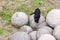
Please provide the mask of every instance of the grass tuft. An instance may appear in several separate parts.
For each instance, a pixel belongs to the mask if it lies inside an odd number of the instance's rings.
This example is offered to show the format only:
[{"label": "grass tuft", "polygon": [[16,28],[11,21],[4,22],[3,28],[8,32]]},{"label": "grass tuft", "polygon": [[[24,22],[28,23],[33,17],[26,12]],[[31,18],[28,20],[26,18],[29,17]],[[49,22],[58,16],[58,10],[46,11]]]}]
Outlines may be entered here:
[{"label": "grass tuft", "polygon": [[6,20],[6,24],[11,24],[11,20],[12,14],[7,12],[2,11],[1,10],[0,15],[2,18],[1,17],[0,21],[4,23]]},{"label": "grass tuft", "polygon": [[53,7],[52,6],[48,6],[46,10],[47,12],[47,13],[53,9]]},{"label": "grass tuft", "polygon": [[45,4],[45,0],[35,0],[33,1],[34,5],[38,7],[38,6],[43,5]]},{"label": "grass tuft", "polygon": [[8,32],[11,33],[12,31],[12,29],[9,29]]},{"label": "grass tuft", "polygon": [[3,35],[4,33],[4,32],[3,28],[0,28],[0,35]]},{"label": "grass tuft", "polygon": [[22,4],[24,5],[19,6],[16,10],[16,11],[20,11],[24,12],[29,15],[29,14],[33,11],[25,6],[27,5]]}]

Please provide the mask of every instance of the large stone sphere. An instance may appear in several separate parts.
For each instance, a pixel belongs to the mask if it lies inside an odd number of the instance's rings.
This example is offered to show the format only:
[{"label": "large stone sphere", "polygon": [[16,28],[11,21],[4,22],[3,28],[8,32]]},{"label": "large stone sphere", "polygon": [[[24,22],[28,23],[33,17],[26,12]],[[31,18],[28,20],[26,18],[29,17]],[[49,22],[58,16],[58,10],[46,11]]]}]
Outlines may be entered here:
[{"label": "large stone sphere", "polygon": [[37,37],[38,39],[41,35],[46,34],[52,34],[52,32],[53,32],[51,28],[47,26],[48,27],[42,27],[38,29],[37,33]]},{"label": "large stone sphere", "polygon": [[33,30],[30,26],[24,25],[26,26],[22,26],[20,29],[20,31],[25,31],[23,32],[29,33],[33,31]]},{"label": "large stone sphere", "polygon": [[44,22],[45,22],[45,18],[41,15],[39,19],[39,23],[36,23],[34,20],[34,14],[30,16],[29,17],[29,23],[32,28],[38,28],[38,24],[39,25]]},{"label": "large stone sphere", "polygon": [[37,31],[33,31],[29,34],[31,39],[32,40],[37,40],[37,39],[36,35]]},{"label": "large stone sphere", "polygon": [[41,35],[38,40],[56,40],[55,37],[49,34],[43,34],[45,35]]},{"label": "large stone sphere", "polygon": [[47,23],[45,22],[41,23],[41,24],[37,26],[37,30],[38,29],[42,27],[47,27]]},{"label": "large stone sphere", "polygon": [[15,33],[10,36],[10,40],[30,40],[30,36],[26,33],[24,32],[17,32]]},{"label": "large stone sphere", "polygon": [[46,21],[48,24],[49,25],[54,28],[55,27],[58,25],[60,25],[60,9],[54,9],[52,10],[48,13],[46,17]]},{"label": "large stone sphere", "polygon": [[24,25],[28,23],[28,15],[27,17],[26,13],[22,12],[17,12],[15,13],[14,13],[11,19],[11,24],[18,27]]},{"label": "large stone sphere", "polygon": [[60,25],[59,25],[55,27],[53,33],[53,34],[57,40],[60,40]]}]

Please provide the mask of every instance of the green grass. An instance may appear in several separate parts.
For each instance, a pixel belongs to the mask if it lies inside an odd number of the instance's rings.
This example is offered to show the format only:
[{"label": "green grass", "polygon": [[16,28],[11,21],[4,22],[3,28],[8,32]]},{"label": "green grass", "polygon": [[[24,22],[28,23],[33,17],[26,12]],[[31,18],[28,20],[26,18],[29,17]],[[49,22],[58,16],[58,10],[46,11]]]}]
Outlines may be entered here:
[{"label": "green grass", "polygon": [[4,32],[3,28],[0,28],[0,35],[3,35],[4,33]]},{"label": "green grass", "polygon": [[45,0],[39,0],[39,4],[42,5],[46,4],[45,3]]},{"label": "green grass", "polygon": [[11,33],[12,31],[12,29],[9,29],[8,32]]},{"label": "green grass", "polygon": [[34,0],[33,2],[35,6],[39,6],[39,0]]},{"label": "green grass", "polygon": [[27,5],[22,4],[24,5],[22,5],[17,8],[16,7],[16,11],[26,12],[24,13],[29,14],[33,11],[25,6]]},{"label": "green grass", "polygon": [[15,9],[10,6],[6,5],[3,6],[3,11],[5,11],[9,13],[11,13],[15,11]]},{"label": "green grass", "polygon": [[0,16],[2,16],[6,14],[2,11],[0,11]]},{"label": "green grass", "polygon": [[0,21],[4,23],[5,20],[6,22],[6,24],[10,24],[11,22],[11,20],[12,14],[7,12],[1,11],[0,10],[0,15],[2,18],[1,17]]},{"label": "green grass", "polygon": [[6,20],[10,20],[12,15],[11,13],[5,13],[5,15],[3,15],[2,19]]},{"label": "green grass", "polygon": [[38,7],[38,6],[43,5],[45,4],[45,0],[35,0],[33,1],[34,5]]},{"label": "green grass", "polygon": [[53,9],[53,7],[52,6],[48,6],[46,10],[47,12],[47,13]]},{"label": "green grass", "polygon": [[[14,12],[15,13],[17,11],[18,11],[22,12],[20,11],[24,12],[29,15],[30,14],[32,13],[35,8],[35,6],[37,7],[41,5],[44,5],[45,4],[45,0],[33,0],[34,5],[36,5],[31,8],[28,8],[25,4],[21,4],[21,6],[20,6],[15,9],[10,6],[7,5],[3,6],[3,11],[0,11],[0,17],[1,15],[2,19],[0,19],[1,22],[7,21],[6,22],[7,25],[11,24],[11,18]],[[50,10],[54,9],[50,6],[48,6],[46,10],[47,14]],[[14,2],[16,2],[14,4],[20,0],[14,0],[16,1],[12,0]],[[9,1],[7,0],[6,0],[4,1]]]},{"label": "green grass", "polygon": [[6,24],[11,24],[11,20],[12,14],[8,13],[9,14],[5,14],[2,18],[4,20],[6,20]]}]

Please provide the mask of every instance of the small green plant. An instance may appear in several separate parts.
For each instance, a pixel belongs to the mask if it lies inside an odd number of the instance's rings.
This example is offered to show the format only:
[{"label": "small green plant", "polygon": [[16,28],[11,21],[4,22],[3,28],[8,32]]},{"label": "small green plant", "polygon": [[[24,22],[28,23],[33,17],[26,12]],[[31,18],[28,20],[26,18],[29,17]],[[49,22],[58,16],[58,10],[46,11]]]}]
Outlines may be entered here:
[{"label": "small green plant", "polygon": [[5,16],[4,14],[2,18],[5,20],[10,20],[12,15],[11,13],[5,13]]},{"label": "small green plant", "polygon": [[53,9],[53,7],[52,6],[48,6],[46,10],[47,12],[47,13]]},{"label": "small green plant", "polygon": [[11,33],[12,31],[12,29],[9,29],[8,32]]},{"label": "small green plant", "polygon": [[3,23],[4,21],[2,17],[6,14],[4,13],[6,12],[0,11],[0,15],[1,19],[0,17],[0,22]]},{"label": "small green plant", "polygon": [[0,22],[2,22],[6,21],[7,24],[10,24],[11,23],[11,19],[12,15],[11,13],[1,11],[0,14],[0,16],[3,18],[0,18]]},{"label": "small green plant", "polygon": [[0,34],[1,36],[4,32],[3,28],[0,28]]},{"label": "small green plant", "polygon": [[6,25],[12,24],[11,23],[11,18],[10,20],[6,20]]},{"label": "small green plant", "polygon": [[0,11],[0,16],[2,16],[6,14],[2,11]]},{"label": "small green plant", "polygon": [[35,6],[44,5],[45,3],[45,1],[43,0],[34,0],[33,2]]},{"label": "small green plant", "polygon": [[12,14],[8,12],[0,11],[0,16],[3,18],[0,18],[0,22],[4,23],[5,20],[6,22],[6,24],[10,24],[11,22],[11,20]]},{"label": "small green plant", "polygon": [[7,13],[1,18],[4,20],[6,20],[6,24],[11,24],[11,20],[12,14],[10,13],[7,14]]},{"label": "small green plant", "polygon": [[39,3],[40,5],[44,5],[45,4],[45,0],[40,0]]},{"label": "small green plant", "polygon": [[39,6],[39,0],[35,0],[33,1],[35,6]]}]

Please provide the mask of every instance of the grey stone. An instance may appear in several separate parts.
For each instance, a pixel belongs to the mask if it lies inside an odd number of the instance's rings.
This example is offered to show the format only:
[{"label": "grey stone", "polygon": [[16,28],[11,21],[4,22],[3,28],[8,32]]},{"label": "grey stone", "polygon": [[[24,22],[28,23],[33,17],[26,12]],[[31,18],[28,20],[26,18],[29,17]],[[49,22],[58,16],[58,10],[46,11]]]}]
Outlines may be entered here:
[{"label": "grey stone", "polygon": [[11,19],[11,24],[17,27],[19,27],[28,23],[28,16],[23,12],[17,12],[15,13],[14,13]]},{"label": "grey stone", "polygon": [[30,36],[26,33],[24,32],[17,32],[15,33],[10,36],[10,40],[30,40]]}]

